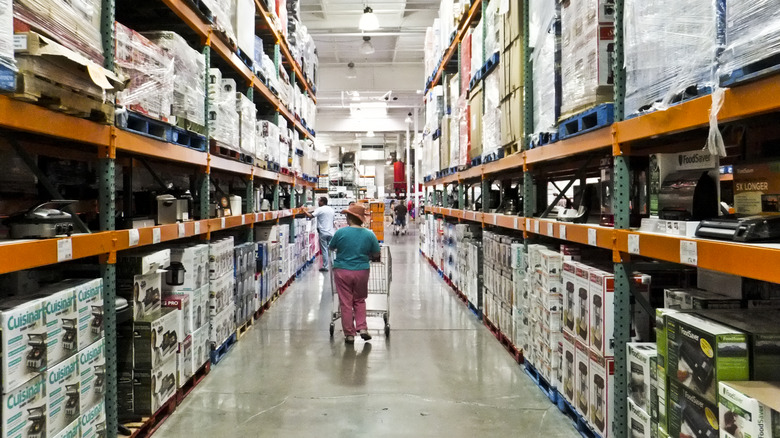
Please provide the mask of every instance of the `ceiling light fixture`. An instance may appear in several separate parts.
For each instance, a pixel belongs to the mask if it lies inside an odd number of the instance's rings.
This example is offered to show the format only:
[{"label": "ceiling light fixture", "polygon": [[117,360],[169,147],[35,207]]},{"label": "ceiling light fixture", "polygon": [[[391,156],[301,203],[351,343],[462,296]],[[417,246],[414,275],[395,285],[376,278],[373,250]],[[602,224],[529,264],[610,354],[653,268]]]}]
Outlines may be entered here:
[{"label": "ceiling light fixture", "polygon": [[371,130],[369,130],[368,132],[367,130],[366,136],[370,138],[371,138],[375,137],[375,133]]},{"label": "ceiling light fixture", "polygon": [[348,69],[346,76],[347,79],[356,79],[357,77],[357,73],[355,68],[355,64],[353,62],[349,62],[347,65]]},{"label": "ceiling light fixture", "polygon": [[363,31],[373,31],[379,29],[379,24],[377,16],[373,12],[372,8],[366,6],[362,15],[359,22],[359,29]]},{"label": "ceiling light fixture", "polygon": [[363,54],[368,55],[372,54],[376,51],[375,50],[371,42],[371,38],[368,36],[364,36],[363,38],[363,42],[360,47],[360,52]]}]

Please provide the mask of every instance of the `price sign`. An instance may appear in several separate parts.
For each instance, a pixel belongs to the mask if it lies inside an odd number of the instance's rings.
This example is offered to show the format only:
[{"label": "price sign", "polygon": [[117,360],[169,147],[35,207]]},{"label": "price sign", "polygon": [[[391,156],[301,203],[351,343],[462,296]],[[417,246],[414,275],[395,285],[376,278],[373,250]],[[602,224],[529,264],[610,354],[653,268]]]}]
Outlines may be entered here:
[{"label": "price sign", "polygon": [[57,261],[59,262],[71,260],[73,259],[72,242],[71,238],[65,238],[57,241]]},{"label": "price sign", "polygon": [[195,235],[199,235],[201,232],[201,225],[199,221],[198,221],[194,223],[194,233]]},{"label": "price sign", "polygon": [[161,242],[161,229],[159,228],[153,228],[153,244],[157,244]]},{"label": "price sign", "polygon": [[226,228],[226,219],[227,218],[223,217],[221,219],[221,227],[222,229]]},{"label": "price sign", "polygon": [[530,231],[531,229],[531,219],[528,219],[527,217],[525,227],[526,231]]},{"label": "price sign", "polygon": [[245,215],[241,215],[242,226],[243,225],[247,224],[246,223],[246,217]]},{"label": "price sign", "polygon": [[628,234],[628,250],[629,254],[640,254],[640,239],[638,234]]},{"label": "price sign", "polygon": [[554,226],[552,223],[548,223],[547,226],[547,235],[550,236],[554,236]]},{"label": "price sign", "polygon": [[540,234],[540,223],[537,219],[537,221],[534,221],[534,233],[539,234]]},{"label": "price sign", "polygon": [[590,228],[588,230],[588,244],[592,246],[597,246],[597,233],[596,229]]},{"label": "price sign", "polygon": [[514,220],[514,229],[518,230],[518,222],[519,218],[515,217]]},{"label": "price sign", "polygon": [[698,263],[697,242],[693,241],[680,241],[680,263],[685,264],[696,266]]},{"label": "price sign", "polygon": [[560,225],[559,230],[559,234],[560,238],[566,240],[567,238],[566,230],[566,226],[564,225]]},{"label": "price sign", "polygon": [[178,237],[181,238],[185,237],[186,235],[185,223],[179,223],[178,226]]},{"label": "price sign", "polygon": [[498,214],[493,214],[493,225],[497,225],[497,220]]},{"label": "price sign", "polygon": [[128,229],[129,242],[129,246],[135,246],[139,244],[140,237],[138,229],[130,229],[129,231]]}]

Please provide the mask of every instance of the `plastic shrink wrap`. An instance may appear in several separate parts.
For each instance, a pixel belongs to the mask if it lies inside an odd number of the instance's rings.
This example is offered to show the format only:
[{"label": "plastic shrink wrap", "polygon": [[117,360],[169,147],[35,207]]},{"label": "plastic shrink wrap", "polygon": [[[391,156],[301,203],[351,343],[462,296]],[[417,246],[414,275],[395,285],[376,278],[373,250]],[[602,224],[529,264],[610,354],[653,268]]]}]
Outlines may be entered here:
[{"label": "plastic shrink wrap", "polygon": [[425,76],[430,77],[433,73],[434,69],[437,67],[438,59],[435,52],[436,43],[435,39],[436,35],[433,27],[427,27],[424,42],[424,62]]},{"label": "plastic shrink wrap", "polygon": [[468,93],[471,76],[471,49],[472,31],[470,27],[465,34],[460,45],[460,69],[459,73],[461,85],[461,95],[464,95]]},{"label": "plastic shrink wrap", "polygon": [[450,155],[448,159],[448,167],[452,167],[459,166],[460,146],[459,115],[463,109],[459,106],[460,101],[460,78],[459,73],[451,76],[449,83],[448,104],[452,118],[449,119],[449,148]]},{"label": "plastic shrink wrap", "polygon": [[264,121],[258,121],[258,138],[261,139],[260,143],[262,143],[264,147],[264,155],[260,159],[278,163],[279,153],[279,144],[280,140],[279,129],[273,122],[262,120]]},{"label": "plastic shrink wrap", "polygon": [[563,2],[561,8],[561,49],[562,97],[561,118],[565,118],[599,104],[612,101],[614,80],[612,67],[614,56],[614,24],[600,24],[599,20],[606,21],[609,17],[600,16],[605,8],[600,7],[609,0],[569,0]]},{"label": "plastic shrink wrap", "polygon": [[484,54],[483,45],[484,40],[483,35],[483,23],[481,20],[473,30],[471,37],[471,71],[469,77],[471,80],[479,70],[483,66],[485,58]]},{"label": "plastic shrink wrap", "polygon": [[557,132],[556,125],[560,110],[560,70],[556,66],[556,51],[560,37],[560,23],[555,0],[530,0],[529,46],[533,48],[532,54],[533,96],[533,134]]},{"label": "plastic shrink wrap", "polygon": [[173,58],[174,62],[173,97],[172,115],[186,120],[201,126],[205,126],[205,92],[206,88],[205,71],[205,60],[203,55],[190,47],[182,37],[173,32],[162,31],[143,33],[145,37],[161,48]]},{"label": "plastic shrink wrap", "polygon": [[499,107],[500,101],[499,76],[498,71],[494,71],[484,79],[484,105],[483,128],[483,147],[482,156],[486,157],[501,150],[501,135],[500,112]]},{"label": "plastic shrink wrap", "polygon": [[720,75],[727,75],[744,67],[777,55],[780,51],[780,3],[776,0],[728,0],[728,5],[725,13],[726,17],[725,38],[726,47],[720,58]]},{"label": "plastic shrink wrap", "polygon": [[231,0],[231,26],[236,36],[236,43],[239,49],[244,52],[248,57],[254,55],[255,33],[255,4],[253,0]]},{"label": "plastic shrink wrap", "polygon": [[502,0],[491,0],[485,8],[485,17],[482,21],[484,28],[484,60],[486,61],[494,54],[500,51],[501,47],[501,41],[500,30],[503,24],[503,17],[499,13],[499,5]]},{"label": "plastic shrink wrap", "polygon": [[227,38],[235,42],[236,38],[235,30],[233,27],[233,16],[235,9],[236,0],[201,0],[203,4],[207,6],[212,11],[214,25],[214,29],[225,34]]},{"label": "plastic shrink wrap", "polygon": [[290,169],[290,155],[292,143],[292,137],[288,128],[287,120],[283,118],[279,118],[278,122],[279,130],[279,139],[278,156],[277,160],[282,168]]},{"label": "plastic shrink wrap", "polygon": [[256,133],[256,115],[257,111],[254,102],[242,93],[236,93],[236,107],[239,117],[239,148],[242,153],[250,157],[256,157],[255,145],[256,141],[255,137]]},{"label": "plastic shrink wrap", "polygon": [[31,26],[32,30],[45,34],[66,47],[82,54],[102,66],[104,62],[102,39],[100,30],[101,16],[101,0],[54,1],[50,0],[14,0],[14,17],[22,22]]},{"label": "plastic shrink wrap", "polygon": [[708,90],[715,85],[715,64],[718,47],[717,30],[718,14],[716,8],[716,0],[690,0],[683,2],[657,2],[637,0],[625,0],[625,49],[626,83],[625,112],[630,115],[649,110],[665,109],[689,89],[688,93],[695,93],[695,89]]},{"label": "plastic shrink wrap", "polygon": [[239,151],[239,118],[236,109],[236,85],[234,80],[230,79],[223,79],[219,69],[214,68],[210,69],[209,88],[209,106],[210,136],[224,147],[235,151]]},{"label": "plastic shrink wrap", "polygon": [[461,166],[469,164],[470,131],[470,111],[465,94],[461,94],[458,106],[460,109],[458,116],[459,132],[459,148],[458,165]]},{"label": "plastic shrink wrap", "polygon": [[15,71],[14,55],[13,26],[13,17],[12,0],[0,0],[0,67],[4,67]]},{"label": "plastic shrink wrap", "polygon": [[[169,121],[173,102],[174,86],[174,60],[171,55],[142,35],[119,23],[115,24],[116,34],[115,64],[118,73],[128,78],[129,82],[124,90],[117,93],[117,105],[162,121]],[[121,117],[120,111],[117,117]]]}]

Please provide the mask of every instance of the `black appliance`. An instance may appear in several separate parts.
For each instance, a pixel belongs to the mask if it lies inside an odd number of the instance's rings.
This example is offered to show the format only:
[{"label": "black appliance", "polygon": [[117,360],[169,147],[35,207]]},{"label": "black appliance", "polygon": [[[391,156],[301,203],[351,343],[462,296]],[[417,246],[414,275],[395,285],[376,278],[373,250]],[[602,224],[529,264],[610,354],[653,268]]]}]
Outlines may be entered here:
[{"label": "black appliance", "polygon": [[32,408],[28,409],[27,408],[28,416],[27,422],[31,423],[27,430],[26,438],[43,438],[45,435],[46,417],[45,406]]},{"label": "black appliance", "polygon": [[28,334],[28,344],[31,350],[27,353],[26,362],[28,368],[35,371],[40,371],[45,363],[47,353],[46,338],[46,334]]},{"label": "black appliance", "polygon": [[76,348],[77,340],[77,320],[75,319],[66,318],[62,320],[63,329],[62,327],[63,333],[62,344],[64,349],[68,350],[72,350]]},{"label": "black appliance", "polygon": [[[631,157],[629,173],[629,226],[638,228],[641,224],[641,219],[649,216],[648,197],[648,161],[639,157]],[[614,227],[614,212],[613,208],[614,196],[614,169],[611,159],[602,160],[600,188],[600,226]]]},{"label": "black appliance", "polygon": [[165,276],[166,284],[172,286],[180,286],[184,284],[185,280],[185,276],[186,270],[183,264],[179,261],[172,261],[169,267],[166,271]]},{"label": "black appliance", "polygon": [[79,396],[79,392],[80,393],[78,384],[74,384],[72,385],[66,385],[66,396],[67,398],[65,404],[65,414],[70,417],[78,414],[80,405]]},{"label": "black appliance", "polygon": [[105,393],[105,365],[98,365],[94,367],[95,378],[93,386],[95,393],[100,394]]},{"label": "black appliance", "polygon": [[572,282],[567,282],[566,286],[567,302],[567,313],[565,318],[564,323],[569,330],[574,331],[574,293],[575,287]]},{"label": "black appliance", "polygon": [[70,236],[74,230],[74,224],[72,215],[57,208],[44,208],[48,206],[53,207],[64,207],[76,201],[70,200],[55,200],[39,204],[23,212],[13,214],[4,221],[4,224],[10,228],[9,234],[11,238],[17,239],[32,238],[49,238],[61,235],[66,235]]},{"label": "black appliance", "polygon": [[587,320],[588,310],[588,290],[584,288],[579,288],[580,307],[580,311],[579,315],[581,316],[579,323],[577,326],[577,332],[580,338],[584,340],[588,339],[588,329],[589,321]]},{"label": "black appliance", "polygon": [[[718,431],[713,429],[703,412],[699,412],[696,407],[686,405],[682,407],[682,417],[683,423],[693,434],[693,438],[718,438]],[[679,436],[683,436],[682,432]]]},{"label": "black appliance", "polygon": [[573,368],[574,356],[571,351],[567,351],[565,355],[566,363],[566,370],[565,375],[567,378],[564,384],[564,389],[566,396],[571,400],[575,399],[574,398],[573,388],[574,384],[574,372]]},{"label": "black appliance", "polygon": [[605,427],[604,400],[604,393],[605,383],[604,378],[600,375],[596,375],[594,378],[594,384],[597,388],[596,395],[596,399],[593,405],[594,410],[592,414],[594,422],[599,431],[603,431]]},{"label": "black appliance", "polygon": [[566,208],[558,212],[557,220],[565,222],[578,223],[587,223],[591,213],[598,208],[598,190],[595,184],[586,184],[584,188],[580,186],[576,188],[573,202],[570,208]]},{"label": "black appliance", "polygon": [[696,230],[696,236],[700,237],[743,242],[757,242],[780,241],[780,215],[764,216],[742,216],[730,215],[728,216],[723,216],[713,219],[702,220]]},{"label": "black appliance", "polygon": [[593,310],[594,314],[592,315],[594,322],[592,329],[591,338],[593,342],[596,349],[601,350],[603,341],[602,330],[602,297],[599,295],[594,295],[593,300]]},{"label": "black appliance", "polygon": [[687,170],[671,173],[665,178],[662,184],[659,195],[659,218],[666,220],[698,221],[717,217],[719,212],[717,182],[707,171],[697,170]]},{"label": "black appliance", "polygon": [[583,416],[587,416],[589,407],[588,400],[588,368],[587,364],[583,363],[579,363],[578,366],[580,373],[580,388],[578,396],[577,404]]},{"label": "black appliance", "polygon": [[92,320],[90,324],[90,330],[93,335],[99,335],[102,331],[103,322],[104,314],[102,306],[92,306]]}]

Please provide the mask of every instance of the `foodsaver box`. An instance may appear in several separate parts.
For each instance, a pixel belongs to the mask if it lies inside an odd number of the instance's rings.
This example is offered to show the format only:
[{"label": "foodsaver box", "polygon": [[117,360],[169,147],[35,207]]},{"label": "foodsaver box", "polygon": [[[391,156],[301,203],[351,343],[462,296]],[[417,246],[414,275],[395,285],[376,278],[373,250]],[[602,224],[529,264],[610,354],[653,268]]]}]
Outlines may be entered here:
[{"label": "foodsaver box", "polygon": [[780,437],[780,382],[754,381],[747,381],[743,382],[719,382],[719,423],[721,430],[721,437],[726,438],[759,437]]},{"label": "foodsaver box", "polygon": [[668,425],[668,433],[670,437],[717,437],[719,433],[718,412],[717,404],[699,395],[696,390],[692,390],[675,380],[670,379],[669,386]]}]

